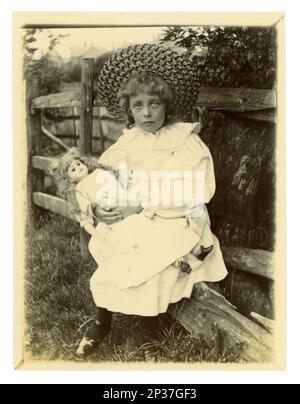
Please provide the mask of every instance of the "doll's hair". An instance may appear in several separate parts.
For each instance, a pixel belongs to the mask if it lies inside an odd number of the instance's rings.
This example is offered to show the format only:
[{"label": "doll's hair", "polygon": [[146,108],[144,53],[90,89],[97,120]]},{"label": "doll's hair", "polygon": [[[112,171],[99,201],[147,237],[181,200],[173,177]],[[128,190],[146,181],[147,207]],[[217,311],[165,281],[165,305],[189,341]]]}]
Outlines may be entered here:
[{"label": "doll's hair", "polygon": [[119,102],[120,106],[126,114],[127,120],[127,127],[133,127],[134,121],[130,108],[130,96],[137,95],[140,90],[147,89],[151,95],[157,95],[166,105],[166,116],[165,120],[164,125],[168,124],[174,121],[174,108],[175,110],[173,94],[171,89],[168,85],[160,76],[143,71],[144,72],[137,72],[133,73],[128,81],[121,86],[118,95]]},{"label": "doll's hair", "polygon": [[111,172],[117,179],[119,176],[119,172],[111,167],[109,166],[100,164],[96,158],[92,156],[82,156],[77,148],[73,147],[68,150],[68,152],[63,155],[59,158],[55,160],[50,167],[50,173],[53,177],[57,188],[57,195],[59,196],[68,202],[70,206],[70,212],[74,217],[81,212],[76,198],[76,183],[72,182],[69,177],[68,173],[68,169],[73,162],[77,160],[81,161],[88,169],[88,173],[92,172],[96,169],[102,169]]}]

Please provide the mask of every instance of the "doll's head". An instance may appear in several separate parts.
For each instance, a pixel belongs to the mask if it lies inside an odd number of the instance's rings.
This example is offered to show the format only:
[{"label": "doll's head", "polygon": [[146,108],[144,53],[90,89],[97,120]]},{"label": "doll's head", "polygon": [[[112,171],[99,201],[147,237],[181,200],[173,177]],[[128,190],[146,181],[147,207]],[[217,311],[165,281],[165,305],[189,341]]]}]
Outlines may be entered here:
[{"label": "doll's head", "polygon": [[82,156],[77,148],[73,147],[53,163],[50,169],[50,172],[53,177],[57,187],[57,194],[65,200],[70,203],[72,211],[75,215],[79,210],[79,208],[76,197],[76,185],[96,169],[100,169],[108,171],[118,179],[119,173],[111,167],[100,164],[96,158],[92,156]]},{"label": "doll's head", "polygon": [[71,148],[69,151],[53,162],[50,168],[50,172],[54,179],[55,183],[57,187],[57,194],[65,200],[70,204],[71,213],[75,214],[79,211],[79,207],[76,198],[75,194],[76,184],[88,174],[88,168],[83,162],[78,149],[76,148]]},{"label": "doll's head", "polygon": [[171,122],[173,118],[173,108],[174,110],[172,92],[170,88],[163,79],[156,75],[155,75],[146,72],[134,73],[126,84],[120,87],[119,98],[121,108],[126,112],[129,127],[134,124],[147,132],[155,132],[163,126]]},{"label": "doll's head", "polygon": [[68,177],[70,182],[74,183],[78,183],[82,180],[88,176],[88,169],[86,165],[78,158],[76,158],[72,161],[71,161],[66,173]]},{"label": "doll's head", "polygon": [[51,171],[52,175],[63,182],[64,182],[63,186],[70,184],[76,184],[86,177],[88,174],[88,166],[84,163],[83,159],[80,155],[78,148],[72,148],[51,166]]}]

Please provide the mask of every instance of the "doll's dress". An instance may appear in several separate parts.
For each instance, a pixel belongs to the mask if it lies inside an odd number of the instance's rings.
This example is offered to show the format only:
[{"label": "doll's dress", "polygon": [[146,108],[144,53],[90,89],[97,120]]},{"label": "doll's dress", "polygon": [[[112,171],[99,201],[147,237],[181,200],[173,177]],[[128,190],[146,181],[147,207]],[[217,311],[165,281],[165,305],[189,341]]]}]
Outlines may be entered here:
[{"label": "doll's dress", "polygon": [[[103,223],[97,225],[97,236],[92,237],[89,244],[89,251],[101,269],[103,282],[112,282],[122,289],[131,286],[139,285],[149,278],[161,271],[181,257],[187,255],[200,240],[199,236],[192,230],[185,218],[177,218],[172,220],[165,218],[150,218],[148,214],[134,214],[117,223],[110,225]],[[108,171],[97,169],[76,185],[76,196],[81,211],[80,222],[82,226],[87,222],[93,225],[94,221],[93,212],[93,207],[103,202],[102,197],[109,191],[110,197],[106,202],[110,206],[114,206],[117,198],[116,192],[119,188],[119,181]]]},{"label": "doll's dress", "polygon": [[[119,230],[115,234],[121,234],[120,227],[124,231],[123,246],[114,246],[111,237],[111,248],[106,250],[113,265],[103,265],[103,256],[99,251],[99,242],[95,237],[91,238],[89,247],[99,266],[92,276],[90,282],[91,291],[96,305],[114,312],[147,316],[153,316],[166,311],[169,304],[191,296],[194,284],[201,281],[217,282],[225,278],[227,273],[218,239],[211,233],[209,216],[205,205],[215,193],[215,178],[212,158],[208,148],[193,130],[196,125],[187,123],[175,123],[162,128],[154,134],[144,132],[136,127],[126,130],[116,143],[103,153],[98,162],[119,169],[119,164],[125,162],[131,174],[137,170],[143,171],[148,179],[153,170],[173,172],[201,172],[203,177],[203,203],[201,207],[202,214],[193,218],[193,214],[199,207],[190,203],[177,207],[151,206],[150,200],[143,199],[143,212],[138,215],[133,215],[110,227]],[[189,252],[187,253],[192,272],[186,275],[170,262],[165,266],[155,267],[154,263],[159,256],[171,258],[171,250],[179,258],[182,254],[180,249],[185,243],[189,229],[203,246],[213,245],[213,251],[202,262]],[[129,271],[124,262],[134,262],[137,249],[134,243],[152,226],[153,233],[149,232],[149,250],[143,249],[144,260],[138,261],[139,265],[132,265]],[[104,231],[103,223],[99,223],[97,231]],[[128,228],[136,230],[128,233]],[[168,240],[171,240],[169,249]]]}]

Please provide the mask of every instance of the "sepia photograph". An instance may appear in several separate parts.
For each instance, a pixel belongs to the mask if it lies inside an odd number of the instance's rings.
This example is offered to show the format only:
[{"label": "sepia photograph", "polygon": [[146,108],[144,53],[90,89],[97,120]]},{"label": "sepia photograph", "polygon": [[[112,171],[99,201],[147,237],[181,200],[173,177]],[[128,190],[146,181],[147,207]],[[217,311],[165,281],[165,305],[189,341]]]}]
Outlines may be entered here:
[{"label": "sepia photograph", "polygon": [[284,82],[283,59],[284,13],[209,13],[97,13],[83,13],[86,26],[79,22],[79,18],[65,13],[14,13],[14,97],[18,102],[14,112],[14,216],[18,231],[15,235],[15,363],[16,369],[187,369],[285,369],[285,271],[283,189],[284,167],[283,94]]}]

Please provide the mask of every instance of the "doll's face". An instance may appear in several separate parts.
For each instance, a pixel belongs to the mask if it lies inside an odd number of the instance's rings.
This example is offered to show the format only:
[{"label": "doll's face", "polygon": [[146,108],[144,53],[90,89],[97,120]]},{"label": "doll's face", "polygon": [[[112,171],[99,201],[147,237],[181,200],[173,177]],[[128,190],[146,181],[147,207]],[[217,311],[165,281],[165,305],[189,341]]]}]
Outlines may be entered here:
[{"label": "doll's face", "polygon": [[130,96],[129,104],[136,126],[140,128],[146,132],[152,133],[156,131],[162,127],[164,123],[165,119],[166,111],[166,104],[156,95],[149,94],[146,89],[140,92],[136,95]]},{"label": "doll's face", "polygon": [[69,167],[67,172],[69,177],[72,182],[77,183],[79,182],[86,177],[87,177],[88,173],[88,168],[79,160],[74,160]]}]

